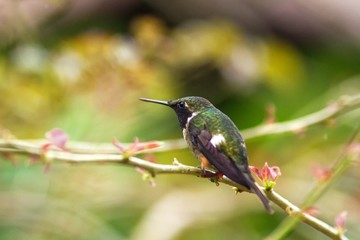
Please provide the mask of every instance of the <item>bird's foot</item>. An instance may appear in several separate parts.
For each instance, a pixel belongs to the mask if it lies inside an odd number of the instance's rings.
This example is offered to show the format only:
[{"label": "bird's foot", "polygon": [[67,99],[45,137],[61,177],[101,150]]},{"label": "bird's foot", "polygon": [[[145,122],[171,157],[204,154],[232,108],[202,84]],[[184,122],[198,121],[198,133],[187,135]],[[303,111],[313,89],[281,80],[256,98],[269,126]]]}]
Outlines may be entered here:
[{"label": "bird's foot", "polygon": [[224,174],[220,172],[217,172],[215,173],[218,178],[219,179],[223,178]]},{"label": "bird's foot", "polygon": [[210,178],[210,181],[215,183],[217,187],[218,185],[219,187],[219,179],[223,178],[224,175],[220,172],[216,172],[215,174],[214,172],[214,176]]},{"label": "bird's foot", "polygon": [[218,172],[213,172],[209,171],[202,167],[198,167],[201,169],[201,174],[200,176],[204,178],[208,178],[210,181],[215,183],[217,187],[218,185],[219,187],[219,181],[218,183],[219,179],[221,179],[224,175],[222,173]]},{"label": "bird's foot", "polygon": [[205,168],[199,167],[201,170],[201,174],[200,176],[204,178],[213,178],[217,176],[216,173],[210,172],[212,171],[207,171]]}]

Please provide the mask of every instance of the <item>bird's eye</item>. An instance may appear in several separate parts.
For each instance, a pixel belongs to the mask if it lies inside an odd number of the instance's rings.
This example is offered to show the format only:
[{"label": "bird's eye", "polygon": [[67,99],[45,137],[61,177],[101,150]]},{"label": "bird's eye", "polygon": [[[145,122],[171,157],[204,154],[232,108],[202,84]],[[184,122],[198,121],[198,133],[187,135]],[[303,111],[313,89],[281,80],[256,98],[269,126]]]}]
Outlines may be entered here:
[{"label": "bird's eye", "polygon": [[185,102],[184,101],[180,101],[178,104],[178,107],[183,109],[184,107],[185,109]]}]

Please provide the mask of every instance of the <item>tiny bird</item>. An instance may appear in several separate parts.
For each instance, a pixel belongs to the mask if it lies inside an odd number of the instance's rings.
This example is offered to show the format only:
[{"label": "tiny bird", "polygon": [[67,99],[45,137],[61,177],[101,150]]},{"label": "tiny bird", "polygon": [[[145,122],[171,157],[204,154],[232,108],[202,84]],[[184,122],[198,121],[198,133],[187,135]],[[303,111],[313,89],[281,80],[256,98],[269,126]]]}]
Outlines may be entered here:
[{"label": "tiny bird", "polygon": [[207,166],[216,169],[219,173],[224,175],[233,181],[255,192],[262,202],[268,212],[273,213],[268,200],[256,184],[248,165],[248,156],[244,140],[237,127],[230,118],[214,106],[205,98],[194,96],[190,96],[175,100],[165,101],[156,100],[144,98],[140,98],[141,101],[150,102],[165,105],[171,107],[176,113],[183,132],[183,136],[192,152],[201,161],[201,169],[205,170]]}]

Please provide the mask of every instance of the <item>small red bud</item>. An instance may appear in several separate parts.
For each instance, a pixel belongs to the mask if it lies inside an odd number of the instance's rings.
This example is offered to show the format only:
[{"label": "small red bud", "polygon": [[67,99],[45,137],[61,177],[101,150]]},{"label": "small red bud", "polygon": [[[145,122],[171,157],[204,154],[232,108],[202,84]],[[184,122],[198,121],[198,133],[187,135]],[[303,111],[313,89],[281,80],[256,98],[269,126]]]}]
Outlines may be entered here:
[{"label": "small red bud", "polygon": [[45,134],[45,136],[53,146],[56,146],[57,148],[65,150],[65,146],[68,140],[68,135],[62,130],[58,128],[55,128]]},{"label": "small red bud", "polygon": [[335,225],[339,232],[343,233],[347,230],[345,228],[345,224],[347,216],[347,212],[345,211],[341,212],[335,219]]}]

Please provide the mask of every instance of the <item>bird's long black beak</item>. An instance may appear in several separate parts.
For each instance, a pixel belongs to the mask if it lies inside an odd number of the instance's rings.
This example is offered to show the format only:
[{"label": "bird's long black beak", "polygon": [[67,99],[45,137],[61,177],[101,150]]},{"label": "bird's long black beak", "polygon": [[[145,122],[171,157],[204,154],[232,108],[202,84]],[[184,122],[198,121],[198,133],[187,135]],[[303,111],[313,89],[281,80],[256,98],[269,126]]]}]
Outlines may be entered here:
[{"label": "bird's long black beak", "polygon": [[155,103],[164,105],[169,106],[169,103],[166,101],[156,100],[144,98],[139,98],[139,100],[147,102]]}]

